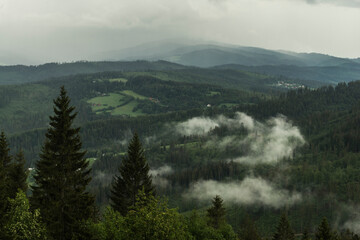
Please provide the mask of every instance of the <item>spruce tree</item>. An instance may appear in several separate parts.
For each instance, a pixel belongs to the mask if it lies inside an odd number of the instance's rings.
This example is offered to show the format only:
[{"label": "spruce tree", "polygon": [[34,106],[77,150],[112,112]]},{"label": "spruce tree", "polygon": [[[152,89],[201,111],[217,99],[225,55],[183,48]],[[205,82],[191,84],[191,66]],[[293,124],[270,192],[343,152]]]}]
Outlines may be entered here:
[{"label": "spruce tree", "polygon": [[3,232],[1,228],[3,227],[6,222],[5,215],[7,211],[8,205],[8,199],[11,188],[10,190],[9,186],[9,178],[8,174],[11,167],[11,159],[12,159],[9,153],[10,151],[7,141],[6,137],[3,131],[2,131],[0,135],[0,238],[2,238],[2,234]]},{"label": "spruce tree", "polygon": [[255,224],[253,220],[247,215],[246,215],[243,223],[241,227],[241,230],[239,235],[242,240],[261,240],[261,238],[258,232]]},{"label": "spruce tree", "polygon": [[50,126],[47,131],[45,141],[40,154],[40,158],[35,167],[35,186],[33,186],[33,196],[31,202],[34,208],[40,209],[41,215],[51,237],[55,239],[64,240],[76,238],[87,239],[82,235],[86,233],[82,229],[82,222],[92,217],[93,212],[94,200],[93,196],[85,189],[90,181],[90,170],[88,163],[84,157],[85,151],[80,150],[82,145],[79,134],[80,128],[74,128],[72,125],[77,113],[74,113],[74,107],[70,105],[70,100],[63,86],[61,87],[60,94],[54,101],[54,116],[50,116]]},{"label": "spruce tree", "polygon": [[294,240],[295,238],[295,236],[292,228],[291,227],[287,217],[285,214],[282,214],[282,215],[276,229],[276,231],[273,237],[273,240]]},{"label": "spruce tree", "polygon": [[301,240],[310,240],[311,239],[309,233],[307,229],[305,229],[302,236]]},{"label": "spruce tree", "polygon": [[15,198],[17,193],[19,189],[23,191],[25,193],[28,187],[27,182],[28,173],[26,169],[25,168],[25,159],[22,150],[20,150],[15,156],[9,172],[9,185],[11,190],[9,194],[10,199],[11,198]]},{"label": "spruce tree", "polygon": [[315,239],[318,240],[329,240],[333,239],[333,235],[330,227],[326,218],[324,217],[322,221],[318,227],[316,232],[315,235]]},{"label": "spruce tree", "polygon": [[128,146],[127,154],[122,161],[119,170],[120,175],[115,177],[114,180],[111,191],[110,200],[111,198],[111,205],[113,209],[121,213],[121,215],[125,216],[129,210],[130,207],[135,206],[136,201],[136,197],[139,191],[144,191],[145,196],[151,195],[155,195],[155,191],[152,183],[152,179],[149,173],[149,166],[144,155],[144,151],[141,144],[136,132],[133,137]]},{"label": "spruce tree", "polygon": [[219,195],[216,195],[212,201],[213,206],[211,208],[207,209],[208,225],[209,225],[216,229],[219,229],[221,225],[225,223],[226,222],[225,217],[225,209],[223,205],[223,201]]}]

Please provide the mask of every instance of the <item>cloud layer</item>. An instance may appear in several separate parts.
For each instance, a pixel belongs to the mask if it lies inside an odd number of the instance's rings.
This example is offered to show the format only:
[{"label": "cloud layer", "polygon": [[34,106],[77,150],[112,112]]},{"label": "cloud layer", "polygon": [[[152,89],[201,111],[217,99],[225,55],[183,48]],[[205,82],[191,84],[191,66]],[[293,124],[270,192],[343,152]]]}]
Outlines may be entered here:
[{"label": "cloud layer", "polygon": [[152,181],[155,186],[162,188],[167,188],[165,187],[169,186],[169,182],[164,176],[171,174],[173,171],[173,170],[170,166],[166,165],[156,169],[150,169],[149,174],[150,175],[152,176]]},{"label": "cloud layer", "polygon": [[156,41],[163,39],[194,39],[204,41],[222,42],[230,44],[253,46],[275,49],[281,49],[305,52],[320,52],[341,56],[360,57],[360,30],[356,27],[356,23],[360,22],[360,4],[358,0],[276,0],[272,1],[262,0],[224,0],[220,1],[208,0],[153,0],[149,1],[131,0],[118,1],[114,0],[61,0],[48,1],[42,0],[0,0],[0,53],[6,50],[13,54],[19,54],[36,62],[57,61],[86,59],[86,57],[99,52],[117,50],[137,45],[145,42]]},{"label": "cloud layer", "polygon": [[183,196],[189,199],[194,199],[200,201],[208,201],[218,194],[223,198],[225,202],[246,205],[263,205],[276,208],[279,208],[285,205],[291,205],[301,200],[301,195],[298,193],[290,193],[289,191],[282,189],[278,189],[277,187],[261,178],[248,177],[240,182],[231,182],[227,183],[214,181],[213,180],[196,182]]},{"label": "cloud layer", "polygon": [[231,136],[219,137],[213,136],[204,146],[223,150],[229,147],[241,149],[247,149],[244,155],[230,159],[236,162],[248,164],[271,164],[276,163],[285,158],[291,158],[295,149],[303,145],[305,141],[298,128],[292,125],[284,116],[280,116],[270,119],[264,123],[259,122],[244,113],[237,112],[234,118],[228,118],[222,115],[214,118],[200,117],[196,117],[176,125],[176,130],[179,134],[188,136],[195,135],[199,135],[203,136],[208,134],[217,127],[226,127],[231,130],[243,128],[248,131],[248,135],[242,139],[237,136]]}]

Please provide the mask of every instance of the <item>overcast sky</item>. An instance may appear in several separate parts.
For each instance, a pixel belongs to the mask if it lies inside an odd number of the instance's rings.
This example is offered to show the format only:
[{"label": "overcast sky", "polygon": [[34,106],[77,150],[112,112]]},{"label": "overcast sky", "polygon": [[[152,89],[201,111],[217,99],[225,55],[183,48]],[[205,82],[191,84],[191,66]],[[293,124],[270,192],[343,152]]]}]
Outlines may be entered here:
[{"label": "overcast sky", "polygon": [[360,57],[360,0],[100,0],[0,0],[0,54],[9,57],[23,56],[35,62],[58,61],[67,61],[83,59],[94,53],[113,50],[117,50],[146,42],[167,39],[191,39],[226,43],[245,46],[253,46],[271,49],[280,49],[301,52],[317,52],[344,57]]}]

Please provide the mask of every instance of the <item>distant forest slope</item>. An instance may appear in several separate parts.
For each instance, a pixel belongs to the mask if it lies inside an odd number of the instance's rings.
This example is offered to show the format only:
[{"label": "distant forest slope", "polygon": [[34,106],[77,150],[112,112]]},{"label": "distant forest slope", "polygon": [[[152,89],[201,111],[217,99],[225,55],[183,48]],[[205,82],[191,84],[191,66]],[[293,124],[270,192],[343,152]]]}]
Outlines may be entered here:
[{"label": "distant forest slope", "polygon": [[146,61],[123,62],[85,62],[63,63],[51,63],[35,66],[13,65],[15,66],[0,66],[0,85],[26,83],[34,82],[51,78],[72,75],[83,73],[91,73],[111,71],[139,71],[179,69],[185,68],[185,67],[177,64],[163,61],[150,62]]},{"label": "distant forest slope", "polygon": [[351,81],[360,80],[360,63],[348,63],[335,66],[311,66],[311,67],[291,65],[281,65],[251,66],[238,65],[232,64],[213,67],[216,69],[235,69],[245,71],[253,72],[261,74],[266,74],[274,76],[282,76],[293,79],[298,79],[307,80],[311,82],[318,82],[324,84],[334,84],[342,82],[347,82]]}]

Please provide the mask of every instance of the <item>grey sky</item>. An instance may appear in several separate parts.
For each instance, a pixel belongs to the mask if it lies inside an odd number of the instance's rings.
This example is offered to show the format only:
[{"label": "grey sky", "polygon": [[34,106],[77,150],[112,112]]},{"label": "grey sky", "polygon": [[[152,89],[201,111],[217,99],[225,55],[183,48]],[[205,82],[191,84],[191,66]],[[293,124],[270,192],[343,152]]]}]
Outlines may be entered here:
[{"label": "grey sky", "polygon": [[0,0],[0,54],[15,55],[21,55],[36,62],[57,61],[66,61],[83,59],[94,53],[120,49],[146,42],[164,39],[190,39],[228,43],[231,44],[297,51],[302,52],[317,52],[344,57],[360,57],[360,0],[100,0]]}]

